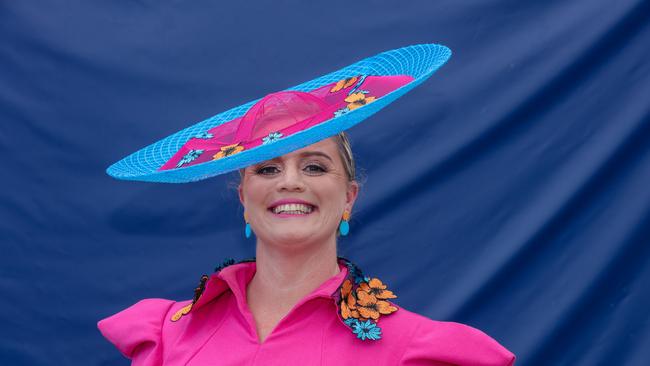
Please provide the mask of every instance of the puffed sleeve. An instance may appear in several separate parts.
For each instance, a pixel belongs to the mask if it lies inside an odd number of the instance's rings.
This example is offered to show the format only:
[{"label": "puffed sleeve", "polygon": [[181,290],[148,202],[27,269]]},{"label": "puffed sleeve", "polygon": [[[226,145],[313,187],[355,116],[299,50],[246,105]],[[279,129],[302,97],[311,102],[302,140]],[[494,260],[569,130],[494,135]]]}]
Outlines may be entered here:
[{"label": "puffed sleeve", "polygon": [[463,324],[451,322],[427,321],[419,323],[405,352],[400,365],[409,366],[440,365],[479,366],[514,366],[515,356],[491,337],[479,330]]},{"label": "puffed sleeve", "polygon": [[175,301],[160,299],[145,299],[120,312],[98,322],[97,326],[104,337],[116,346],[123,355],[132,360],[132,366],[153,366],[162,364],[162,325]]}]

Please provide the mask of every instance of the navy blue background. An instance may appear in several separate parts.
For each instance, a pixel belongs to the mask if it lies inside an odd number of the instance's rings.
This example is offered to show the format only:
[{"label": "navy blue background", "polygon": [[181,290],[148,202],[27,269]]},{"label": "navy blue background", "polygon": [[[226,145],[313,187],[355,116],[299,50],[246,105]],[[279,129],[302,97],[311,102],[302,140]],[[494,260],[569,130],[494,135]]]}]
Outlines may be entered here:
[{"label": "navy blue background", "polygon": [[386,50],[419,43],[441,43],[453,49],[453,57],[429,81],[349,132],[365,183],[351,222],[351,235],[340,241],[340,253],[358,263],[367,273],[383,279],[398,295],[397,304],[435,319],[463,322],[483,330],[516,354],[520,365],[645,365],[650,357],[650,245],[650,2],[589,0],[548,2],[494,1],[317,2],[289,1],[228,3],[216,1],[56,1],[0,1],[0,241],[0,363],[4,365],[125,365],[129,364],[96,330],[96,321],[147,297],[188,299],[201,274],[209,272],[226,257],[245,258],[254,254],[254,242],[244,240],[242,213],[235,191],[235,174],[191,184],[171,185],[115,181],[103,169],[129,153],[216,113],[321,75]]}]

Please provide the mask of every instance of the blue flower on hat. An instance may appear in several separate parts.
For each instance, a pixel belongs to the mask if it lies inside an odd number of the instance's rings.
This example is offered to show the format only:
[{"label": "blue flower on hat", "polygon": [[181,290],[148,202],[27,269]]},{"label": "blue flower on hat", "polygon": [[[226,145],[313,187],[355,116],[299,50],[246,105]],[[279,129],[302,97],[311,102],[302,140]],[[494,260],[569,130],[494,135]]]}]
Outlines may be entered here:
[{"label": "blue flower on hat", "polygon": [[376,340],[381,339],[381,328],[377,326],[377,324],[369,320],[363,321],[359,321],[355,319],[351,324],[353,329],[353,333],[355,333],[359,339],[364,340],[368,339],[372,340]]},{"label": "blue flower on hat", "polygon": [[202,132],[194,136],[194,138],[203,139],[209,139],[214,137],[212,133],[206,132]]},{"label": "blue flower on hat", "polygon": [[276,132],[271,132],[273,133],[269,133],[269,135],[263,138],[263,145],[275,142],[279,140],[283,135],[282,133]]},{"label": "blue flower on hat", "polygon": [[334,116],[336,117],[340,117],[350,112],[350,109],[347,107],[340,109],[334,112]]},{"label": "blue flower on hat", "polygon": [[185,155],[182,158],[178,163],[176,167],[178,168],[185,164],[189,163],[193,161],[199,157],[199,156],[205,151],[200,149],[198,150],[191,150]]}]

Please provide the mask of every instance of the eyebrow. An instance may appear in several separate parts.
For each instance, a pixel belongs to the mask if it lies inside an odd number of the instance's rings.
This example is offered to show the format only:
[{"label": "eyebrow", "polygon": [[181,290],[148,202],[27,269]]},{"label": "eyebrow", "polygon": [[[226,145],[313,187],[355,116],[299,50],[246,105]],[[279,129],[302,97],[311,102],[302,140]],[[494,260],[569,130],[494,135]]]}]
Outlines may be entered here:
[{"label": "eyebrow", "polygon": [[[327,159],[331,162],[334,163],[332,158],[328,155],[324,153],[317,151],[307,151],[300,154],[300,158],[304,158],[314,156],[319,156],[323,157]],[[277,157],[266,161],[267,162],[276,162],[281,160],[281,157]],[[255,164],[255,166],[263,164],[265,162],[261,162],[257,164]]]},{"label": "eyebrow", "polygon": [[333,162],[332,158],[328,155],[324,153],[316,151],[308,151],[300,154],[301,158],[313,156],[321,156],[328,159],[329,160],[333,163]]},{"label": "eyebrow", "polygon": [[[310,157],[313,156],[321,156],[326,158],[332,162],[333,162],[332,158],[328,155],[324,153],[316,151],[307,151],[300,154],[300,158]],[[267,161],[278,161],[282,158],[281,157],[277,157],[269,160]]]}]

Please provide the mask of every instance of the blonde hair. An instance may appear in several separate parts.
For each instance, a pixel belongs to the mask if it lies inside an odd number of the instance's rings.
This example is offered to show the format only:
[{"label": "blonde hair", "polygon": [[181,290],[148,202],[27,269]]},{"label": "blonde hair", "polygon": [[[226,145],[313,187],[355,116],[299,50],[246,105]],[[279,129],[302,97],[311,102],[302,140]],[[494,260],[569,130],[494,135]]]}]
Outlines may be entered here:
[{"label": "blonde hair", "polygon": [[351,145],[347,135],[345,132],[341,132],[333,137],[337,145],[339,154],[343,163],[345,171],[350,182],[356,180],[356,173],[355,162],[353,154],[351,149]]}]

